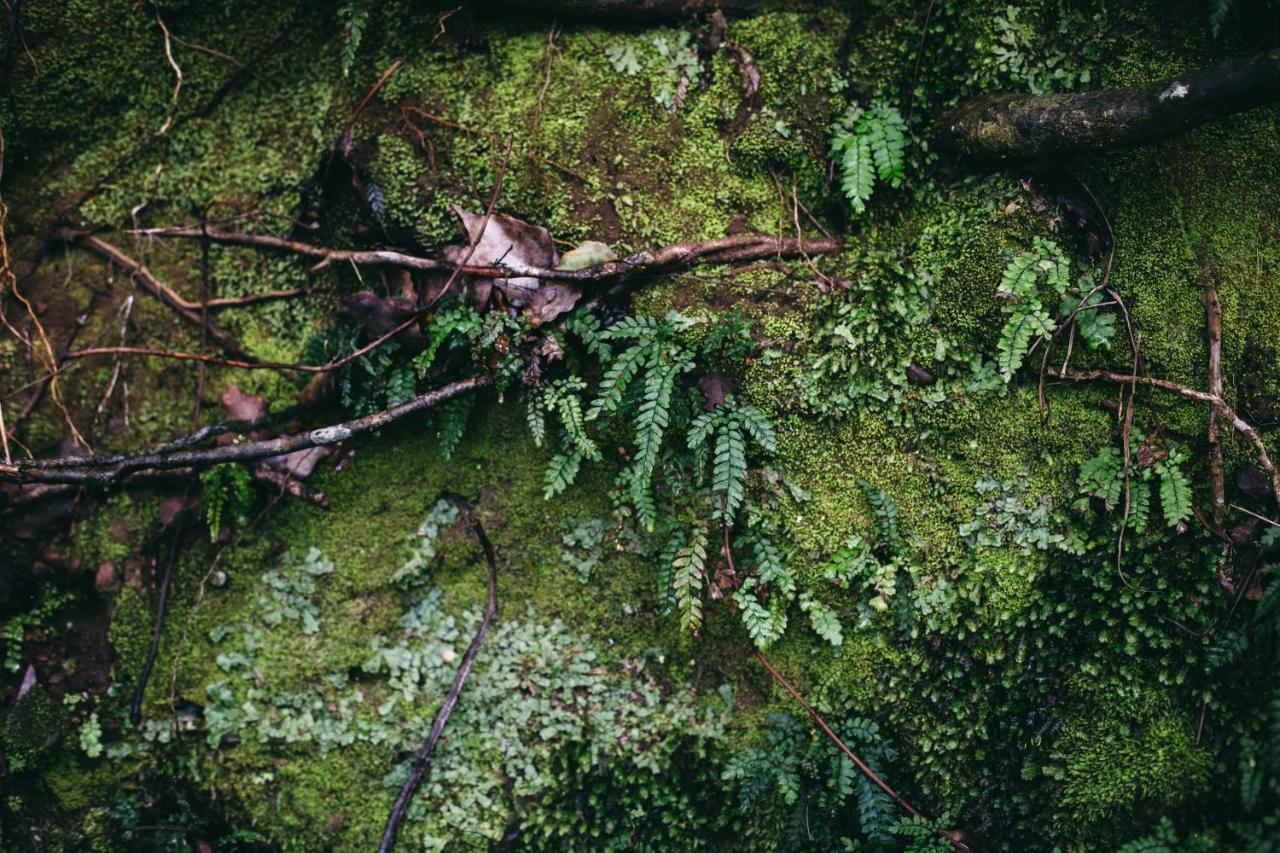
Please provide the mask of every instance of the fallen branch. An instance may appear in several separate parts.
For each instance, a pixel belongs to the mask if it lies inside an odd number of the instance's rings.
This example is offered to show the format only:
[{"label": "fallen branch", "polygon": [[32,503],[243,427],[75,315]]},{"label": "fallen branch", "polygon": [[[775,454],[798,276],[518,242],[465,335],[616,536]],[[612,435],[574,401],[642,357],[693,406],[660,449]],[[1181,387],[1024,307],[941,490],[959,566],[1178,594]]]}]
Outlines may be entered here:
[{"label": "fallen branch", "polygon": [[984,159],[1031,159],[1155,142],[1214,120],[1280,99],[1280,49],[1245,58],[1237,58],[1148,85],[1101,91],[1041,95],[1007,94],[988,95],[971,100],[943,119],[942,143],[964,155]]},{"label": "fallen branch", "polygon": [[471,525],[483,549],[488,569],[488,594],[486,606],[480,626],[466,650],[452,683],[433,722],[427,738],[418,752],[409,775],[402,787],[392,807],[379,848],[379,853],[389,853],[394,844],[399,827],[411,800],[427,769],[434,750],[446,723],[459,697],[461,689],[472,668],[476,656],[498,612],[497,585],[497,565],[494,550],[479,520],[472,516]]},{"label": "fallen branch", "polygon": [[833,238],[797,239],[758,234],[724,237],[711,240],[686,242],[634,254],[622,260],[612,261],[573,271],[536,267],[513,261],[492,265],[454,264],[442,259],[424,257],[391,250],[347,250],[328,248],[273,236],[187,227],[141,229],[137,234],[185,238],[205,238],[218,243],[242,245],[287,252],[317,258],[319,262],[312,270],[337,262],[365,265],[394,265],[410,269],[452,271],[479,278],[535,278],[542,281],[585,282],[609,281],[643,273],[663,272],[691,265],[697,262],[721,263],[835,253],[841,249],[841,241]]},{"label": "fallen branch", "polygon": [[1161,388],[1190,399],[1209,404],[1242,435],[1253,445],[1260,465],[1270,477],[1273,493],[1280,508],[1280,472],[1272,461],[1264,443],[1255,428],[1237,414],[1222,397],[1168,380],[1154,377],[1123,374],[1108,370],[1065,371],[1050,369],[1047,374],[1054,378],[1075,382],[1103,380],[1124,385],[1144,385]]},{"label": "fallen branch", "polygon": [[201,304],[187,302],[161,281],[144,265],[130,257],[118,248],[97,237],[64,228],[59,235],[66,241],[86,248],[101,256],[132,276],[142,289],[168,306],[186,322],[198,329],[206,330],[209,337],[225,351],[235,357],[242,359],[252,358],[232,338],[211,323],[206,323],[201,314]]},{"label": "fallen branch", "polygon": [[380,412],[304,433],[271,439],[198,450],[177,450],[153,449],[130,455],[76,457],[36,460],[21,460],[0,465],[0,482],[27,483],[59,483],[100,486],[113,485],[134,472],[149,470],[170,470],[180,468],[205,468],[222,463],[255,461],[320,446],[335,444],[355,436],[380,429],[406,416],[439,405],[462,394],[493,384],[492,376],[482,375],[461,380],[425,393],[406,402]]},{"label": "fallen branch", "polygon": [[[1210,450],[1210,459],[1213,519],[1217,536],[1223,535],[1225,530],[1225,511],[1226,507],[1224,462],[1219,423],[1220,414],[1216,406],[1209,411],[1207,438]],[[1209,392],[1220,400],[1223,396],[1223,384],[1221,368],[1222,328],[1221,307],[1216,288],[1210,285],[1204,292],[1203,297],[1206,313],[1209,363]]]}]

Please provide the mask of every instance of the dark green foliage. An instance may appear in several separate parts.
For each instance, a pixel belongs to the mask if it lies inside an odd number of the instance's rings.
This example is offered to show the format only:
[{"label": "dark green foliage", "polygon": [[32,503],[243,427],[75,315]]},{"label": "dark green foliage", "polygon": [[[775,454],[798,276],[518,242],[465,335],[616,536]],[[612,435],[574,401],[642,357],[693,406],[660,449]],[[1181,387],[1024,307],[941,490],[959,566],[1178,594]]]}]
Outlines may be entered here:
[{"label": "dark green foliage", "polygon": [[[783,849],[836,851],[850,849],[850,845],[865,841],[881,849],[890,839],[899,810],[896,804],[823,735],[789,714],[770,713],[765,744],[741,751],[725,764],[723,779],[737,786],[740,810],[756,819],[782,817],[790,822],[790,833],[782,839]],[[844,742],[878,774],[887,773],[898,755],[874,722],[852,716],[833,727]]]}]

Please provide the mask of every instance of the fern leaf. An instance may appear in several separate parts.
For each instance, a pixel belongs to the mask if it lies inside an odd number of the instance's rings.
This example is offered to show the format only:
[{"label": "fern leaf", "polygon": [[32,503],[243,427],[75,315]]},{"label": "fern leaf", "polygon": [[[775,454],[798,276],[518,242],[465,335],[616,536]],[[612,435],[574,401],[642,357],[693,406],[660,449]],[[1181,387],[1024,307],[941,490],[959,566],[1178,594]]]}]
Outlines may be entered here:
[{"label": "fern leaf", "polygon": [[906,145],[906,127],[897,109],[886,104],[880,103],[873,106],[869,112],[866,124],[866,131],[878,178],[896,187],[900,184],[904,169],[904,156]]},{"label": "fern leaf", "polygon": [[746,465],[745,441],[739,420],[731,416],[723,420],[717,435],[717,444],[714,462],[712,491],[720,497],[716,507],[716,514],[723,524],[730,524],[743,500]]},{"label": "fern leaf", "polygon": [[1192,511],[1192,498],[1190,481],[1175,461],[1175,457],[1172,455],[1158,464],[1156,469],[1160,479],[1159,493],[1162,513],[1168,526],[1176,526],[1190,516]]},{"label": "fern leaf", "polygon": [[869,141],[865,136],[859,136],[851,139],[848,144],[844,147],[840,163],[842,178],[841,188],[856,213],[863,213],[874,189],[874,164]]},{"label": "fern leaf", "polygon": [[445,460],[451,460],[454,452],[464,436],[474,400],[474,396],[464,396],[446,402],[439,411],[438,429],[441,453]]},{"label": "fern leaf", "polygon": [[706,528],[700,525],[694,525],[688,543],[677,551],[672,563],[674,597],[680,617],[681,630],[695,632],[702,626],[702,588],[704,583],[707,536]]},{"label": "fern leaf", "polygon": [[635,465],[636,475],[633,481],[633,488],[647,488],[657,461],[659,450],[665,430],[669,424],[671,400],[675,380],[683,366],[673,361],[651,367],[646,375],[644,398],[636,418],[636,444]]},{"label": "fern leaf", "polygon": [[586,420],[591,421],[595,420],[603,413],[611,413],[618,410],[628,386],[645,362],[651,355],[651,348],[642,343],[637,343],[620,353],[612,362],[601,380],[599,387],[599,395],[586,413]]},{"label": "fern leaf", "polygon": [[807,593],[802,593],[800,597],[800,607],[809,614],[811,626],[818,635],[832,645],[837,646],[841,645],[843,641],[842,627],[838,618],[833,611]]},{"label": "fern leaf", "polygon": [[553,455],[544,474],[544,497],[548,499],[564,491],[568,486],[572,484],[578,473],[583,457],[582,452],[576,448],[569,451]]},{"label": "fern leaf", "polygon": [[742,405],[736,413],[747,432],[761,449],[772,454],[776,448],[776,435],[772,425],[764,413],[754,406],[750,405]]},{"label": "fern leaf", "polygon": [[543,394],[540,389],[532,389],[528,395],[526,421],[536,447],[542,447],[546,434],[545,412],[545,403]]}]

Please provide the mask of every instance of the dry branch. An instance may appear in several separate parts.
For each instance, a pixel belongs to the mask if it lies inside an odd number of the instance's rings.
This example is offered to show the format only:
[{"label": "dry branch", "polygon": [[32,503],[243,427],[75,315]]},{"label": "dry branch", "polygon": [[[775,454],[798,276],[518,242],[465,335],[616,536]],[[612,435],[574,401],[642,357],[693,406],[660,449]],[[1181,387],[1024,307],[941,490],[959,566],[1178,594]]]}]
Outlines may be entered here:
[{"label": "dry branch", "polygon": [[461,689],[472,668],[476,656],[498,612],[497,585],[497,565],[494,550],[479,520],[472,516],[471,525],[483,549],[488,571],[488,593],[485,611],[480,626],[463,655],[460,665],[429,732],[413,763],[412,768],[393,805],[378,849],[380,853],[388,853],[394,845],[399,825],[407,810],[413,795],[426,772],[435,747],[459,697]]},{"label": "dry branch", "polygon": [[1260,465],[1269,476],[1276,505],[1280,508],[1280,471],[1272,461],[1264,443],[1254,427],[1238,415],[1222,397],[1168,380],[1154,377],[1123,374],[1108,370],[1051,370],[1046,374],[1054,378],[1070,381],[1105,381],[1127,385],[1144,385],[1161,388],[1190,399],[1209,404],[1242,435],[1253,445]]},{"label": "dry branch", "polygon": [[65,228],[59,235],[66,241],[86,248],[101,256],[132,276],[142,289],[168,306],[185,321],[196,328],[207,331],[209,337],[228,353],[237,358],[246,359],[252,358],[231,337],[210,322],[206,322],[200,311],[200,305],[187,302],[161,281],[144,265],[130,257],[118,248],[97,237]]},{"label": "dry branch", "polygon": [[314,447],[335,444],[355,436],[380,429],[406,416],[441,404],[460,395],[492,384],[493,378],[486,375],[464,379],[425,393],[406,402],[383,411],[319,429],[272,439],[198,450],[179,450],[153,449],[130,455],[56,458],[40,460],[20,460],[0,465],[0,482],[27,483],[60,483],[97,486],[109,486],[138,471],[160,471],[181,468],[204,468],[228,462],[246,462],[284,455]]},{"label": "dry branch", "polygon": [[513,262],[484,266],[454,264],[442,259],[424,257],[391,250],[347,250],[328,248],[272,236],[190,227],[144,229],[138,232],[145,235],[190,238],[205,238],[218,243],[242,245],[288,252],[318,259],[317,268],[338,262],[366,265],[394,265],[410,269],[454,271],[478,278],[528,277],[543,281],[586,282],[608,281],[642,273],[664,272],[701,262],[720,263],[765,259],[778,256],[789,257],[828,254],[841,250],[841,242],[833,238],[798,239],[755,234],[681,243],[634,254],[624,259],[573,271],[544,268]]},{"label": "dry branch", "polygon": [[1041,95],[1007,94],[986,95],[969,101],[943,119],[942,144],[965,155],[983,159],[1033,159],[1154,142],[1226,116],[1280,99],[1280,50],[1273,50],[1250,57],[1234,59],[1148,85],[1101,91]]}]

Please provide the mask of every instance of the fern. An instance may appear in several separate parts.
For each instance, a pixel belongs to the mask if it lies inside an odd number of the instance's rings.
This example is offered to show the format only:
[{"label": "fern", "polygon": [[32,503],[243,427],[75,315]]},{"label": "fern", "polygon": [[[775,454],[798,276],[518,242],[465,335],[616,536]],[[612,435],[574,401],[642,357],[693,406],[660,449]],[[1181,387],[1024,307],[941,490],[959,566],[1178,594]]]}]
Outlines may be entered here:
[{"label": "fern", "polygon": [[343,77],[349,76],[362,40],[365,27],[367,23],[368,13],[358,0],[348,0],[339,7],[338,16],[343,25],[342,34],[343,38],[340,58]]},{"label": "fern", "polygon": [[833,611],[814,598],[809,593],[805,592],[800,595],[800,608],[809,614],[811,626],[818,635],[832,645],[837,646],[842,644],[843,638],[842,628],[839,619]]},{"label": "fern", "polygon": [[544,475],[544,497],[548,499],[564,491],[575,480],[581,464],[583,456],[580,450],[574,449],[569,451],[555,454],[551,457]]},{"label": "fern", "polygon": [[714,450],[711,489],[715,497],[714,514],[725,525],[731,524],[745,497],[745,480],[747,469],[747,435],[765,451],[773,452],[776,442],[772,426],[762,412],[750,404],[733,409],[734,399],[729,395],[723,405],[710,412],[705,412],[693,421],[687,435],[687,443],[701,467],[704,458],[701,452],[714,435]]},{"label": "fern", "polygon": [[696,633],[702,625],[702,589],[704,584],[707,538],[707,529],[701,525],[694,525],[687,543],[677,551],[672,562],[674,599],[680,618],[680,624],[683,631]]},{"label": "fern", "polygon": [[782,636],[787,626],[787,618],[785,608],[775,604],[767,609],[755,595],[756,580],[749,577],[733,595],[734,601],[738,606],[744,624],[750,637],[759,649],[765,649]]},{"label": "fern", "polygon": [[252,503],[251,479],[248,471],[240,465],[228,463],[214,466],[201,473],[200,478],[205,506],[205,515],[211,541],[216,539],[221,527],[224,516],[229,512],[231,516],[241,522],[246,518]]},{"label": "fern", "polygon": [[653,363],[647,373],[644,389],[644,396],[635,421],[636,452],[631,481],[632,495],[637,501],[642,499],[639,495],[647,492],[658,457],[658,453],[665,430],[669,424],[673,389],[677,377],[691,368],[691,364],[673,361],[662,363],[659,349],[651,360]]},{"label": "fern", "polygon": [[1007,318],[998,338],[996,363],[1005,381],[1009,381],[1022,364],[1035,341],[1049,338],[1057,327],[1043,303],[1042,288],[1047,285],[1060,302],[1070,286],[1070,264],[1059,246],[1048,239],[1036,238],[1031,250],[1015,256],[1005,267],[996,294],[1004,301]]},{"label": "fern", "polygon": [[440,409],[437,420],[441,454],[445,460],[451,460],[457,447],[465,435],[467,424],[474,402],[474,396],[463,396],[447,401]]},{"label": "fern", "polygon": [[875,102],[865,110],[855,106],[833,125],[831,142],[832,154],[840,168],[842,190],[857,214],[864,212],[877,180],[888,183],[892,187],[900,186],[905,169],[906,125],[897,109],[882,102]]},{"label": "fern", "polygon": [[1160,479],[1159,492],[1162,513],[1168,526],[1177,526],[1188,518],[1192,512],[1192,498],[1190,481],[1179,465],[1186,458],[1176,449],[1170,451],[1170,455],[1156,465],[1156,472]]},{"label": "fern", "polygon": [[1123,460],[1119,450],[1114,447],[1105,447],[1094,456],[1082,462],[1077,480],[1078,486],[1082,494],[1103,499],[1108,509],[1114,508],[1121,498],[1123,487]]}]

